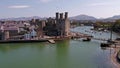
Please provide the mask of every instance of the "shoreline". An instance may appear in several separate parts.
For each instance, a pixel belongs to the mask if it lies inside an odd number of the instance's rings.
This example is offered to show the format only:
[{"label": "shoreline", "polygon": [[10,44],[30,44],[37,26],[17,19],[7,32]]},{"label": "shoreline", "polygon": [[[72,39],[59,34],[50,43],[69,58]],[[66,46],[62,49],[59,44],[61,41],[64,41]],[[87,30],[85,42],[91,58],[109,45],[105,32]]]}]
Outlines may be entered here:
[{"label": "shoreline", "polygon": [[87,34],[85,34],[78,32],[71,32],[71,35],[65,36],[47,36],[41,39],[36,38],[38,39],[18,39],[14,40],[16,39],[8,40],[0,40],[0,43],[23,43],[36,42],[44,42],[48,41],[49,43],[49,40],[56,40],[54,41],[61,40],[69,39],[73,39],[77,38],[75,39],[82,38],[89,38],[94,37]]},{"label": "shoreline", "polygon": [[114,54],[113,52],[110,57],[111,57],[111,60],[114,66],[115,64],[116,68],[120,68],[120,64],[117,59],[117,55],[120,49],[120,48],[113,48],[114,52],[113,50]]}]

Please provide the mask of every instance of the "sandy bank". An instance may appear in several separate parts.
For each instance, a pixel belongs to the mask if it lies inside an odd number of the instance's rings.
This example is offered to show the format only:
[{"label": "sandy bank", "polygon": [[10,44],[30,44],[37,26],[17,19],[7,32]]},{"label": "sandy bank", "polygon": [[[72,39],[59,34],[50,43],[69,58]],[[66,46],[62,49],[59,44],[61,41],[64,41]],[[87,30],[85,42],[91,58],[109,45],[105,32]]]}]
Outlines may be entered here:
[{"label": "sandy bank", "polygon": [[117,59],[117,53],[119,52],[120,48],[112,48],[114,49],[114,53],[111,54],[111,60],[116,67],[116,68],[120,68],[120,64]]}]

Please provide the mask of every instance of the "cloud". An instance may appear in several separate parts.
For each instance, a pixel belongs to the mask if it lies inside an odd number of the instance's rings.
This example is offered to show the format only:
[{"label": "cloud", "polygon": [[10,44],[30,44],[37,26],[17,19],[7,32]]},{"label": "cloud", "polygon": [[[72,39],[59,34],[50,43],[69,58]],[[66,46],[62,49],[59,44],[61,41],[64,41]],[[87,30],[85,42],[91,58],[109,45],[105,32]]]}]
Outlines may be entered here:
[{"label": "cloud", "polygon": [[9,8],[18,9],[25,8],[29,8],[31,6],[25,5],[16,5],[12,6],[7,7]]},{"label": "cloud", "polygon": [[54,0],[40,0],[41,2],[46,3]]}]

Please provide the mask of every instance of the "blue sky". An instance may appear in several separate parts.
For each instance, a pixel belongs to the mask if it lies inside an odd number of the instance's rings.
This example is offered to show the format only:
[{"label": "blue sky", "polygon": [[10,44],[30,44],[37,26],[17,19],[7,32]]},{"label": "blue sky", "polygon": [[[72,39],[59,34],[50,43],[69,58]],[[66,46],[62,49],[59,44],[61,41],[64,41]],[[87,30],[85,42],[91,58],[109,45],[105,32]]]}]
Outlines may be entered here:
[{"label": "blue sky", "polygon": [[24,17],[37,16],[44,17],[48,17],[52,16],[51,17],[55,16],[55,12],[67,12],[65,11],[69,12],[69,16],[74,16],[82,14],[84,14],[92,16],[99,18],[105,18],[110,17],[114,15],[120,15],[120,0],[0,0],[0,18],[4,18],[17,17]]}]

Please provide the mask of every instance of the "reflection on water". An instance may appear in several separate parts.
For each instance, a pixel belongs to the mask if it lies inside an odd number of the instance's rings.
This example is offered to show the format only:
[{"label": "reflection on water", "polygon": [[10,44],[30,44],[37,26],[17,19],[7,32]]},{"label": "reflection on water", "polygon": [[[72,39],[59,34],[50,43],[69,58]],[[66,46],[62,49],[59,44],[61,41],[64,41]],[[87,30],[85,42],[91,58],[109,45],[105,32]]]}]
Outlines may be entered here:
[{"label": "reflection on water", "polygon": [[[115,68],[110,59],[110,50],[108,49],[100,48],[100,44],[101,43],[92,41],[90,42],[85,42],[73,40],[64,40],[62,41],[57,41],[56,44],[44,43],[31,43],[7,44],[0,44],[0,68]],[[75,29],[79,31],[81,30]]]},{"label": "reflection on water", "polygon": [[54,68],[58,67],[57,68],[61,67],[62,64],[64,68],[65,64],[63,64],[63,62],[66,63],[67,56],[69,44],[69,40],[63,40],[65,41],[60,41],[55,44],[43,43],[23,43],[25,44],[21,43],[17,44],[18,43],[14,44],[0,44],[0,68],[6,68],[10,67],[15,68],[33,68],[35,66],[39,68],[39,67],[46,68]]},{"label": "reflection on water", "polygon": [[57,44],[56,49],[56,65],[57,67],[55,68],[68,68],[67,62],[68,64],[69,61],[68,60],[69,54],[68,56],[69,52],[69,40],[65,40],[63,41],[57,42],[56,46]]},{"label": "reflection on water", "polygon": [[14,50],[21,49],[19,48],[30,46],[32,48],[37,47],[35,48],[40,48],[41,49],[45,47],[45,44],[43,43],[35,43],[34,47],[32,43],[10,43],[12,44],[7,43],[5,44],[0,44],[0,51],[3,52],[8,52]]}]

